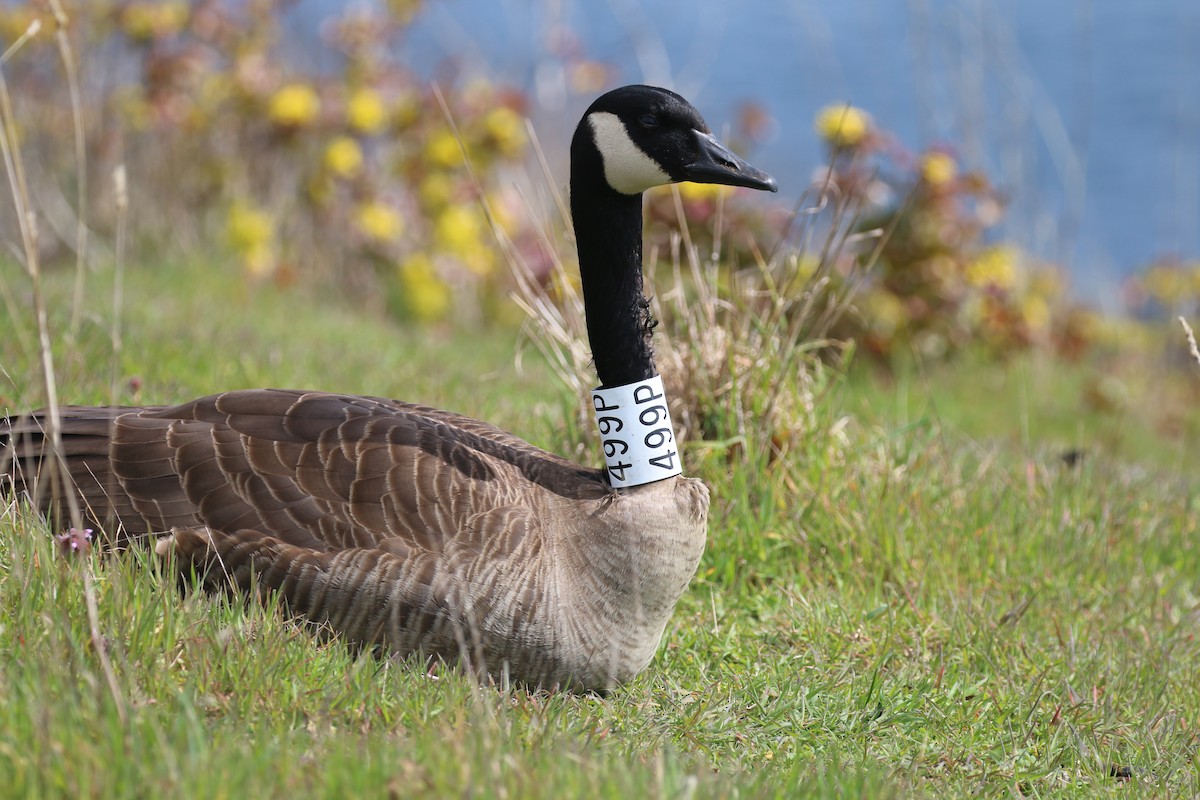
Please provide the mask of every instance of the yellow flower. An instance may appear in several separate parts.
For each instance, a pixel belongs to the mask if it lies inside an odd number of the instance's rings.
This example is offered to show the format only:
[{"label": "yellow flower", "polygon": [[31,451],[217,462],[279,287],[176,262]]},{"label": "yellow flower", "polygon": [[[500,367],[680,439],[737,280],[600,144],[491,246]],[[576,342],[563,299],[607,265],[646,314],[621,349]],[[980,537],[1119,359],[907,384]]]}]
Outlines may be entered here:
[{"label": "yellow flower", "polygon": [[577,272],[571,273],[561,270],[554,270],[550,276],[550,284],[548,288],[548,293],[557,302],[564,302],[571,298],[578,298],[582,290],[582,282]]},{"label": "yellow flower", "polygon": [[360,172],[363,162],[363,154],[361,148],[355,139],[345,136],[339,136],[332,140],[325,150],[324,157],[324,163],[329,170],[336,175],[343,178],[352,177]]},{"label": "yellow flower", "polygon": [[473,207],[461,205],[450,205],[440,214],[435,224],[435,239],[442,249],[453,255],[475,273],[482,276],[490,273],[494,264],[494,256],[493,249],[481,239],[486,231],[482,211]]},{"label": "yellow flower", "polygon": [[387,0],[387,8],[393,18],[403,26],[407,27],[422,7],[422,0]]},{"label": "yellow flower", "polygon": [[1050,318],[1050,307],[1044,298],[1034,295],[1024,297],[1021,307],[1021,313],[1025,322],[1031,330],[1040,331],[1048,329]]},{"label": "yellow flower", "polygon": [[6,48],[29,31],[36,24],[40,27],[43,23],[39,15],[34,9],[27,7],[14,6],[6,3],[0,13],[0,41],[4,41]]},{"label": "yellow flower", "polygon": [[500,106],[487,113],[484,119],[484,126],[488,135],[494,142],[501,153],[510,157],[518,155],[525,144],[525,130],[522,118],[516,111],[505,106]]},{"label": "yellow flower", "polygon": [[425,147],[425,157],[435,165],[445,168],[457,167],[462,164],[462,152],[457,139],[449,129],[443,128],[431,136]]},{"label": "yellow flower", "polygon": [[278,264],[273,247],[263,246],[251,249],[244,253],[242,257],[244,270],[254,279],[261,279],[267,277],[275,272]]},{"label": "yellow flower", "polygon": [[1172,307],[1189,299],[1191,280],[1181,267],[1175,264],[1160,264],[1151,267],[1146,273],[1142,280],[1143,289],[1155,300],[1166,307]]},{"label": "yellow flower", "polygon": [[684,182],[677,185],[683,200],[696,202],[710,200],[716,200],[719,196],[728,192],[730,187],[714,184],[701,184],[689,182]]},{"label": "yellow flower", "polygon": [[446,173],[438,171],[429,173],[420,183],[418,187],[418,194],[421,202],[427,211],[438,211],[449,203],[453,193],[454,187],[453,181]]},{"label": "yellow flower", "polygon": [[872,126],[872,120],[867,112],[849,105],[831,105],[820,110],[815,121],[816,131],[825,141],[836,148],[854,148],[865,140]]},{"label": "yellow flower", "polygon": [[473,208],[462,205],[451,205],[446,208],[438,218],[435,227],[435,236],[439,245],[448,251],[460,254],[479,242],[482,227],[479,213]]},{"label": "yellow flower", "polygon": [[356,226],[363,234],[372,239],[382,242],[394,242],[402,236],[405,227],[403,217],[392,207],[382,202],[374,201],[360,205],[356,210],[354,219]]},{"label": "yellow flower", "polygon": [[188,3],[178,0],[169,2],[138,2],[127,5],[123,10],[121,16],[121,28],[132,39],[141,41],[172,36],[180,32],[186,24],[190,13]]},{"label": "yellow flower", "polygon": [[891,335],[905,322],[907,315],[906,309],[903,302],[888,290],[881,289],[869,293],[862,302],[863,306],[863,315],[870,325],[871,329],[883,335]]},{"label": "yellow flower", "polygon": [[1012,289],[1017,282],[1019,253],[1014,247],[1003,245],[997,245],[983,249],[966,267],[965,274],[968,282],[972,285],[978,287],[990,286],[1001,289]]},{"label": "yellow flower", "polygon": [[820,268],[821,262],[819,256],[806,252],[793,257],[794,268],[797,275],[800,279],[806,281],[812,278]]},{"label": "yellow flower", "polygon": [[1029,286],[1029,292],[1043,298],[1050,299],[1059,297],[1062,293],[1063,287],[1061,279],[1057,272],[1049,268],[1042,268],[1034,271]]},{"label": "yellow flower", "polygon": [[227,219],[226,234],[230,244],[235,249],[240,251],[267,244],[274,238],[274,223],[269,214],[243,201],[238,201],[231,206]]},{"label": "yellow flower", "polygon": [[277,124],[290,127],[301,127],[314,121],[320,110],[320,100],[315,90],[306,84],[294,83],[280,88],[270,99],[268,113],[271,120]]},{"label": "yellow flower", "polygon": [[377,133],[384,128],[387,123],[387,110],[379,93],[372,89],[363,87],[355,90],[348,100],[346,108],[347,120],[351,127],[363,133],[370,134]]},{"label": "yellow flower", "polygon": [[242,260],[244,266],[251,276],[258,278],[266,276],[274,270],[276,263],[274,248],[275,224],[269,214],[243,201],[238,201],[231,206],[226,223],[226,237],[231,247]]},{"label": "yellow flower", "polygon": [[945,153],[936,151],[925,154],[921,161],[920,168],[921,177],[929,184],[936,187],[944,186],[953,180],[957,174],[957,165],[953,157]]},{"label": "yellow flower", "polygon": [[399,276],[404,292],[404,298],[407,306],[418,319],[424,321],[434,321],[445,316],[449,308],[451,299],[449,287],[439,277],[430,258],[422,253],[417,253],[404,262],[399,267]]},{"label": "yellow flower", "polygon": [[475,244],[464,248],[456,254],[461,262],[475,275],[479,277],[487,277],[492,273],[495,265],[496,255],[494,249],[481,242],[476,242]]}]

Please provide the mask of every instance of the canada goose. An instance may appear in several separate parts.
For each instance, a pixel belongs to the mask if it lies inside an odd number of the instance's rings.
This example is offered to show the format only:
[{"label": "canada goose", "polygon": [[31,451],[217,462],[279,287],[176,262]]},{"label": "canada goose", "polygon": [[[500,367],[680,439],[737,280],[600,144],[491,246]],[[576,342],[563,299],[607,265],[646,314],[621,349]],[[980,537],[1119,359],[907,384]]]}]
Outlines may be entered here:
[{"label": "canada goose", "polygon": [[[65,457],[90,521],[116,543],[161,533],[156,548],[186,574],[194,568],[210,584],[281,592],[290,611],[364,645],[463,662],[469,669],[533,686],[602,691],[628,680],[649,664],[676,603],[695,571],[705,543],[709,494],[702,482],[681,476],[672,450],[667,478],[624,489],[614,472],[574,464],[484,423],[431,408],[391,400],[314,392],[266,389],[225,392],[171,407],[63,407],[61,411]],[[602,392],[655,379],[649,308],[642,291],[642,191],[659,184],[692,181],[776,190],[776,182],[719,144],[693,105],[667,89],[630,85],[600,96],[588,109],[571,143],[571,198],[590,343]],[[64,520],[64,507],[45,497],[48,481],[35,482],[43,451],[43,416],[37,414],[0,423],[0,474]],[[660,428],[654,445],[670,439],[670,428]]]}]

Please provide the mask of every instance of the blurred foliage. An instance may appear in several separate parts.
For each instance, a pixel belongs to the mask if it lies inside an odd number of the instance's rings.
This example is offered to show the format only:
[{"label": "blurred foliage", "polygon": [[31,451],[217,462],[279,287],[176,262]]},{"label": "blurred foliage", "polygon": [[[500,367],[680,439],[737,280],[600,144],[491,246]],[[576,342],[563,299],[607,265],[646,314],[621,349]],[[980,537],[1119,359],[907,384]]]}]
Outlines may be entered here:
[{"label": "blurred foliage", "polygon": [[[145,246],[221,244],[253,281],[315,279],[338,284],[397,314],[431,322],[449,314],[478,315],[505,279],[483,201],[513,242],[533,241],[533,234],[518,229],[505,171],[525,162],[524,96],[483,78],[453,77],[441,85],[445,113],[433,89],[410,73],[394,55],[421,3],[414,0],[348,7],[320,24],[321,58],[307,57],[285,28],[288,0],[153,0],[96,0],[65,3],[68,37],[74,52],[83,53],[84,125],[89,134],[88,170],[101,177],[124,159],[130,160],[134,226]],[[44,27],[5,69],[20,96],[53,101],[22,103],[21,116],[42,175],[72,175],[74,166],[55,131],[70,130],[69,112],[50,35],[54,20],[44,2],[24,2],[0,8],[0,35],[13,42],[38,18]],[[95,192],[91,224],[103,232],[112,225],[113,205],[104,180],[90,180]]]},{"label": "blurred foliage", "polygon": [[1200,312],[1200,260],[1186,260],[1177,256],[1168,256],[1156,260],[1128,281],[1125,288],[1125,300],[1129,311],[1143,318],[1174,317],[1182,315],[1194,316]]},{"label": "blurred foliage", "polygon": [[[7,48],[40,22],[41,27],[4,66],[18,102],[26,158],[33,160],[36,197],[69,197],[75,168],[70,140],[71,108],[54,35],[61,30],[80,63],[90,193],[89,224],[104,236],[114,228],[116,209],[107,175],[128,160],[133,228],[143,248],[223,248],[252,282],[314,282],[337,286],[379,309],[419,322],[486,320],[513,314],[511,265],[519,262],[538,282],[575,281],[569,243],[532,217],[513,176],[530,174],[524,94],[484,76],[445,74],[437,90],[408,71],[400,55],[421,0],[340,6],[302,42],[288,21],[291,0],[69,0],[59,21],[44,0],[25,0],[0,6],[0,34]],[[1069,301],[1061,269],[999,239],[995,231],[1004,214],[1004,195],[982,172],[966,168],[949,145],[914,152],[905,148],[863,109],[835,104],[818,111],[813,124],[830,157],[813,180],[821,197],[838,208],[833,227],[850,217],[865,246],[813,246],[820,234],[782,251],[778,245],[787,215],[763,202],[730,203],[727,187],[688,184],[647,194],[646,257],[670,268],[694,258],[724,273],[719,286],[746,285],[732,277],[740,269],[787,273],[774,289],[824,294],[829,308],[852,296],[847,312],[824,334],[850,341],[885,364],[914,353],[937,360],[971,348],[1002,357],[1037,346],[1074,359],[1093,349],[1143,343],[1149,336],[1137,322],[1094,313]],[[1132,316],[1143,319],[1200,311],[1200,264],[1165,258],[1128,283],[1126,295]],[[568,87],[588,97],[604,87],[609,73],[570,41],[559,48]],[[751,150],[771,124],[768,111],[748,104],[724,136],[738,150]],[[47,202],[43,250],[69,249],[73,219]]]},{"label": "blurred foliage", "polygon": [[877,126],[868,111],[845,105],[832,105],[818,111],[813,127],[828,149],[830,165],[824,182],[840,203],[862,209],[858,230],[878,236],[879,246],[868,261],[869,272],[859,281],[846,257],[831,273],[830,291],[840,291],[856,280],[853,309],[836,326],[833,336],[860,341],[862,349],[886,363],[913,354],[936,361],[968,349],[1003,358],[1035,347],[1067,360],[1077,360],[1092,352],[1107,354],[1146,353],[1151,347],[1164,346],[1175,361],[1186,358],[1185,344],[1175,327],[1175,316],[1200,313],[1200,263],[1175,257],[1160,259],[1131,278],[1124,289],[1126,313],[1102,313],[1076,302],[1068,291],[1064,267],[1040,260],[998,237],[996,230],[1004,215],[1005,196],[982,172],[965,169],[950,146],[936,146],[917,153],[904,148],[891,134]]},{"label": "blurred foliage", "polygon": [[830,165],[826,181],[843,202],[855,202],[862,211],[858,229],[879,236],[872,269],[857,290],[854,312],[843,318],[837,334],[858,339],[866,351],[886,361],[914,351],[926,358],[943,358],[967,348],[982,348],[996,355],[1008,355],[1037,345],[1058,347],[1060,334],[1076,311],[1066,299],[1061,270],[989,235],[1003,218],[1004,197],[982,172],[964,169],[951,147],[936,147],[915,153],[904,148],[865,111],[851,106],[830,106],[818,111],[814,127],[829,149]]}]

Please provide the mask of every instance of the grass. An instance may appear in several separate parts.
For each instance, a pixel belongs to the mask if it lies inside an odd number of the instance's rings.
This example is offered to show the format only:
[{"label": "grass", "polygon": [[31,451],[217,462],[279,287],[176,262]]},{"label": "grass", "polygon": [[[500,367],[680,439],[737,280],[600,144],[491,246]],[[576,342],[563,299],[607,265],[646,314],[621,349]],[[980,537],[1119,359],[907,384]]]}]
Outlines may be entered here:
[{"label": "grass", "polygon": [[[823,374],[808,433],[783,460],[695,447],[688,452],[689,472],[705,479],[715,494],[707,553],[648,671],[606,699],[477,687],[451,671],[430,677],[410,663],[356,656],[336,641],[321,641],[269,608],[178,591],[143,551],[70,561],[57,554],[47,527],[18,507],[0,515],[0,771],[10,796],[461,796],[484,797],[1103,796],[1200,794],[1198,760],[1200,629],[1200,508],[1186,436],[1164,439],[1131,402],[1117,417],[1081,405],[1087,370],[1046,369],[1035,361],[999,365],[965,361],[946,370],[904,375],[887,385],[866,374]],[[558,452],[576,453],[575,402],[531,353],[515,371],[513,337],[450,329],[436,333],[399,328],[348,307],[266,287],[254,290],[209,263],[132,268],[126,278],[121,402],[165,402],[238,386],[306,386],[402,397],[478,415]],[[109,401],[109,320],[99,311],[85,316],[74,344],[58,339],[59,391],[64,403]],[[17,410],[36,404],[37,353],[21,343],[33,324],[19,315],[0,316],[1,403]],[[123,724],[90,637],[82,575],[95,575],[99,619],[129,719]],[[54,330],[67,329],[73,275],[46,276]],[[5,287],[20,296],[19,270],[3,268]],[[1066,446],[1088,452],[1074,467],[1059,457]],[[110,296],[100,274],[88,286],[94,297]]]},{"label": "grass", "polygon": [[[1200,369],[1140,350],[1105,359],[1071,363],[1036,352],[1000,360],[976,354],[934,367],[903,366],[881,384],[865,363],[856,366],[863,374],[848,385],[843,397],[853,414],[871,419],[888,418],[900,424],[933,418],[943,431],[1002,444],[1017,451],[1064,455],[1074,451],[1084,458],[1100,455],[1155,465],[1159,468],[1194,475],[1198,464],[1190,457],[1200,443],[1200,414],[1196,413],[1196,397],[1200,387]],[[1178,344],[1184,339],[1181,330],[1172,326],[1168,332]]]}]

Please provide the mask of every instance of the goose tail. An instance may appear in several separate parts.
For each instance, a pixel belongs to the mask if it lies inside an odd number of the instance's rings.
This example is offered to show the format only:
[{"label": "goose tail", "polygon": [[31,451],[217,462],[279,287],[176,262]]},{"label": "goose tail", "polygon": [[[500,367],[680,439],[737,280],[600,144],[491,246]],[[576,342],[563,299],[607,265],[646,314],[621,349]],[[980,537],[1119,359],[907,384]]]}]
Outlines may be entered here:
[{"label": "goose tail", "polygon": [[[121,497],[128,501],[112,470],[110,447],[116,417],[133,410],[128,408],[67,406],[60,409],[62,452],[71,486],[67,491],[74,491],[87,524],[103,528],[110,520],[115,499]],[[64,527],[70,520],[70,510],[57,471],[53,470],[46,412],[42,411],[0,418],[0,493],[4,496],[26,496],[31,505],[50,516],[53,524]]]}]

